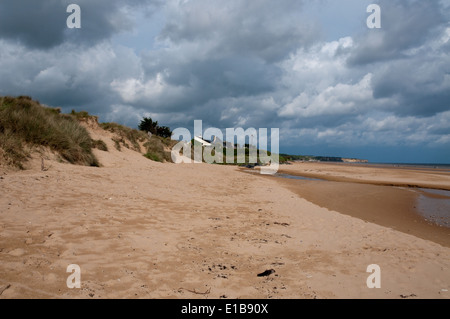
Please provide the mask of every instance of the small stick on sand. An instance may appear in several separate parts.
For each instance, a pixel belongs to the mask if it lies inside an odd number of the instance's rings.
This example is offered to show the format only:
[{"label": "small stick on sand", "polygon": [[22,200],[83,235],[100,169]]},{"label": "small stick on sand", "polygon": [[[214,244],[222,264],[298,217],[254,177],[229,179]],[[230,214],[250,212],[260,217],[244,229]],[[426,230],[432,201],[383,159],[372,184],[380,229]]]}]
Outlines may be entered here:
[{"label": "small stick on sand", "polygon": [[41,171],[48,171],[50,167],[46,168],[44,163],[44,159],[42,156],[41,161]]},{"label": "small stick on sand", "polygon": [[11,287],[11,284],[8,284],[6,287],[2,288],[0,288],[0,297],[3,293],[3,292]]},{"label": "small stick on sand", "polygon": [[195,290],[192,290],[184,288],[180,287],[182,288],[177,289],[180,290],[185,290],[192,293],[200,295],[206,295],[210,293],[211,288],[210,288],[205,292],[204,293],[198,292],[194,289]]}]

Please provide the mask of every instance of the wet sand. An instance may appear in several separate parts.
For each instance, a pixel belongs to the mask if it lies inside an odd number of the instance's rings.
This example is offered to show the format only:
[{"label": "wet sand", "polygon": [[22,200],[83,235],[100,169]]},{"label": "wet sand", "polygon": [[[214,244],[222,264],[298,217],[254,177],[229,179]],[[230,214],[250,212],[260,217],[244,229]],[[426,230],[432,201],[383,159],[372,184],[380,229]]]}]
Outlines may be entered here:
[{"label": "wet sand", "polygon": [[385,186],[339,182],[327,182],[283,180],[280,183],[287,185],[291,190],[307,200],[315,204],[328,209],[359,218],[363,220],[404,232],[424,239],[431,240],[447,247],[450,247],[450,229],[426,221],[424,217],[420,216],[417,211],[416,207],[419,195],[413,191],[389,186]]},{"label": "wet sand", "polygon": [[349,182],[363,184],[417,188],[424,188],[446,190],[450,190],[450,173],[447,169],[442,169],[407,167],[394,167],[378,165],[374,165],[335,163],[318,163],[314,162],[310,163],[306,162],[304,163],[298,162],[291,165],[281,165],[279,172],[294,175],[324,179],[331,181]]},{"label": "wet sand", "polygon": [[450,228],[435,223],[419,214],[419,196],[427,196],[437,198],[447,198],[441,195],[422,191],[419,187],[430,187],[440,189],[450,189],[450,174],[439,169],[418,169],[372,166],[367,165],[316,163],[295,163],[291,165],[285,165],[280,169],[281,173],[322,179],[325,181],[308,181],[279,178],[278,181],[302,197],[322,207],[355,217],[400,231],[450,247]]}]

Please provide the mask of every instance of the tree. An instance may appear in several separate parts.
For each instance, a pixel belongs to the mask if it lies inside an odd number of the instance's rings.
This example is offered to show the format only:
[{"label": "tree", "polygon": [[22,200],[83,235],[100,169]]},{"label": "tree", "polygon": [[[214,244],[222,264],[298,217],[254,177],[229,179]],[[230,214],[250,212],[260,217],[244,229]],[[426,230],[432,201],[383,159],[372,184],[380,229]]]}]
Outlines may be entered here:
[{"label": "tree", "polygon": [[169,138],[172,136],[172,132],[169,127],[165,126],[158,126],[158,121],[154,121],[150,118],[148,118],[144,117],[138,127],[141,131],[149,132],[156,135],[160,136],[164,138]]},{"label": "tree", "polygon": [[163,127],[157,127],[157,135],[162,137],[165,138],[170,138],[172,136],[172,132],[169,127],[165,126],[161,126]]},{"label": "tree", "polygon": [[148,133],[149,132],[153,134],[157,134],[158,124],[158,122],[157,121],[153,122],[154,121],[150,118],[148,118],[144,117],[140,124],[138,125],[139,130],[144,131]]}]

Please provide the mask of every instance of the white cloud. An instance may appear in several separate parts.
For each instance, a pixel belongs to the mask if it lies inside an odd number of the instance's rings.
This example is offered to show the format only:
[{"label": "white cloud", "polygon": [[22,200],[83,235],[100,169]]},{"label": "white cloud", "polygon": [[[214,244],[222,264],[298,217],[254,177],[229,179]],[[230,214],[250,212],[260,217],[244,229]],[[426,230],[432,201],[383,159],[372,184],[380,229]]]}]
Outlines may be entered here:
[{"label": "white cloud", "polygon": [[[345,65],[346,54],[338,55],[338,51],[350,49],[353,43],[351,38],[345,38],[335,41],[316,46],[308,52],[300,51],[282,66],[285,68],[288,80],[284,82],[287,86],[288,81],[301,84],[294,84],[292,90],[299,90],[302,92],[289,101],[280,109],[278,115],[286,117],[297,117],[302,118],[325,115],[354,113],[363,110],[372,105],[373,92],[371,86],[372,73],[364,74],[356,84],[347,83],[353,80],[356,74],[347,69]],[[338,81],[345,81],[344,83]]]}]

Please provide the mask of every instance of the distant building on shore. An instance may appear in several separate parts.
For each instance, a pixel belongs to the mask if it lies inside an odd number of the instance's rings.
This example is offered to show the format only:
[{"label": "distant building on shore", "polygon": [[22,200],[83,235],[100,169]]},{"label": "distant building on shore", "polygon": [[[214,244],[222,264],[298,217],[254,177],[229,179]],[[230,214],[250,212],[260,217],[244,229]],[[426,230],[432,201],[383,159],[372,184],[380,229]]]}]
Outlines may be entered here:
[{"label": "distant building on shore", "polygon": [[342,162],[349,163],[368,163],[369,161],[365,159],[348,158],[342,158]]},{"label": "distant building on shore", "polygon": [[328,162],[361,163],[368,163],[369,161],[365,159],[349,158],[336,157],[328,156],[324,156],[302,155],[297,155],[279,154],[288,160],[289,161],[311,162]]}]

